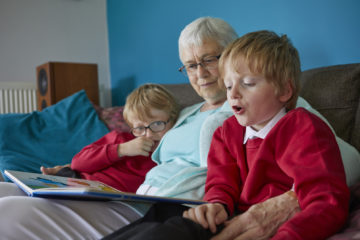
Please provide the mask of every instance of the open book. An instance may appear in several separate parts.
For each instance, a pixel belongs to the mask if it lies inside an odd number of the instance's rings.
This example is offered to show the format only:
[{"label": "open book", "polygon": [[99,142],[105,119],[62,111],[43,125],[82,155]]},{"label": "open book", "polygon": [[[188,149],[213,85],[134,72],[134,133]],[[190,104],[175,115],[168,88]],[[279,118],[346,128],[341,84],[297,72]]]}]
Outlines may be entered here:
[{"label": "open book", "polygon": [[93,181],[82,179],[70,178],[50,175],[46,175],[35,173],[24,172],[9,170],[5,170],[4,173],[9,179],[21,188],[24,192],[33,197],[54,198],[70,199],[93,200],[116,200],[150,202],[162,202],[186,204],[196,204],[194,205],[205,203],[204,201],[188,199],[143,195],[136,194],[132,193],[122,192],[103,183],[97,181]]}]

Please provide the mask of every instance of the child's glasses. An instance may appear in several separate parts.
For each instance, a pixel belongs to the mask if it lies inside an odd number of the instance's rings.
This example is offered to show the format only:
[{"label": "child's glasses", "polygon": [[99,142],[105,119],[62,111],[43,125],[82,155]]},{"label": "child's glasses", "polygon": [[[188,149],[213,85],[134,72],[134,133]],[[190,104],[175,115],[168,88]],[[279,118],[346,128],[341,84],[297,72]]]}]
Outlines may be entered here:
[{"label": "child's glasses", "polygon": [[169,120],[167,121],[155,121],[151,123],[147,126],[143,126],[134,128],[131,129],[131,133],[135,136],[137,137],[142,136],[146,134],[146,130],[149,129],[153,132],[155,133],[163,131],[165,129],[166,125],[169,121]]}]

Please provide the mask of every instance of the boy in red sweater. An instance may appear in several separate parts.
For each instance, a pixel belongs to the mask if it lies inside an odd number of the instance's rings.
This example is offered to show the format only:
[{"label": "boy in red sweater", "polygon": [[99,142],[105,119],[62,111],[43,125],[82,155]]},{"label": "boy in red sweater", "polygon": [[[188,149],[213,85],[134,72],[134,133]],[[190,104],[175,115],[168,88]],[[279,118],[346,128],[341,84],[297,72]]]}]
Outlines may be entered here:
[{"label": "boy in red sweater", "polygon": [[[219,224],[225,228],[211,239],[246,239],[241,229],[251,228],[251,223],[240,222],[236,216],[229,220],[236,213],[242,213],[254,205],[293,189],[297,196],[301,210],[283,223],[280,228],[271,230],[272,239],[325,239],[339,230],[345,222],[348,210],[349,192],[346,183],[344,170],[338,146],[331,130],[321,119],[302,108],[294,109],[299,90],[300,61],[297,50],[293,47],[286,35],[280,36],[268,31],[260,31],[247,34],[237,40],[225,49],[219,63],[219,68],[227,93],[227,99],[235,114],[214,132],[208,159],[208,175],[207,175],[205,200],[211,202],[183,212],[185,217],[189,218],[215,234]],[[263,234],[259,231],[259,240]]]},{"label": "boy in red sweater", "polygon": [[51,168],[41,167],[42,173],[55,175],[75,177],[99,181],[109,185],[122,191],[131,192],[136,192],[137,188],[144,180],[147,172],[156,165],[151,158],[151,154],[157,146],[162,137],[174,124],[178,116],[179,108],[173,96],[163,87],[157,84],[145,84],[136,89],[127,97],[123,113],[125,120],[131,128],[131,133],[113,131],[107,134],[95,142],[85,147],[77,154],[73,158],[71,164],[64,166],[58,166]]}]

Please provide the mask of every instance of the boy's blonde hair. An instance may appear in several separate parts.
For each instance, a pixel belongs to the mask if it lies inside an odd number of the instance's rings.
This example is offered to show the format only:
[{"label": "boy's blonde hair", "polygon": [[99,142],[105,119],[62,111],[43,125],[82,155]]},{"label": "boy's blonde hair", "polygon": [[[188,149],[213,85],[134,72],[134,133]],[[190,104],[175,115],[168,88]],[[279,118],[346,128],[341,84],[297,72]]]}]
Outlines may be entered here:
[{"label": "boy's blonde hair", "polygon": [[124,108],[123,114],[124,118],[128,125],[132,127],[131,121],[129,120],[130,116],[132,117],[136,116],[139,120],[143,121],[147,118],[155,118],[151,114],[151,109],[161,110],[169,114],[169,121],[176,121],[179,113],[179,107],[177,102],[171,93],[162,86],[158,84],[152,84],[148,83],[141,86],[137,88],[133,91],[127,96],[126,101]]},{"label": "boy's blonde hair", "polygon": [[294,94],[288,101],[285,106],[288,111],[295,108],[300,86],[299,81],[301,71],[300,68],[300,61],[298,52],[286,35],[279,36],[273,32],[264,30],[262,31],[252,32],[244,35],[226,47],[219,61],[219,69],[221,77],[224,78],[224,66],[227,61],[236,71],[238,63],[239,56],[243,56],[247,63],[251,72],[262,75],[275,87],[276,94],[280,94],[284,92],[289,81]]}]

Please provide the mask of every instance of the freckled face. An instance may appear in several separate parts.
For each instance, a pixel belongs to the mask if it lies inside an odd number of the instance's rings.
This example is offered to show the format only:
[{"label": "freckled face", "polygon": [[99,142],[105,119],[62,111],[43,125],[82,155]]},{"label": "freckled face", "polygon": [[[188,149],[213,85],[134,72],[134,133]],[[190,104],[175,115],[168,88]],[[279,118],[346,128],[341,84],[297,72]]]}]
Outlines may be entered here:
[{"label": "freckled face", "polygon": [[256,130],[262,129],[283,107],[288,98],[287,96],[278,96],[273,85],[267,81],[264,77],[259,74],[255,74],[251,72],[244,58],[240,58],[236,67],[236,72],[231,63],[230,65],[228,60],[225,64],[224,84],[225,84],[227,91],[227,99],[234,112],[236,118],[239,124],[243,126],[250,126]]},{"label": "freckled face", "polygon": [[[135,117],[130,115],[129,117],[129,121],[132,125],[133,128],[139,127],[143,127],[148,126],[152,123],[158,121],[162,121],[167,122],[169,119],[169,114],[161,110],[156,109],[152,108],[150,111],[151,116],[155,116],[153,117],[145,117],[144,120],[139,120],[139,119]],[[154,151],[155,149],[158,145],[161,139],[168,130],[171,129],[174,124],[174,121],[169,121],[166,125],[164,130],[159,132],[153,132],[149,129],[146,129],[145,136],[150,139],[154,141],[154,145],[151,151]]]},{"label": "freckled face", "polygon": [[[219,79],[219,73],[217,68],[208,70],[203,67],[199,65],[197,67],[196,74],[189,76],[190,83],[196,92],[208,103],[213,104],[225,101],[226,95],[224,89],[220,88],[218,83]],[[221,54],[223,48],[214,41],[206,41],[200,46],[194,46],[187,48],[182,48],[180,55],[181,60],[184,65],[193,64],[199,63],[205,58],[213,56],[217,56]]]}]

